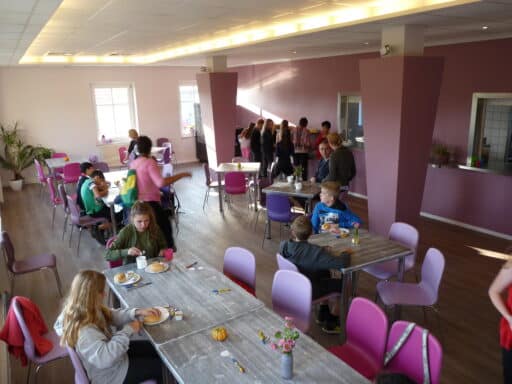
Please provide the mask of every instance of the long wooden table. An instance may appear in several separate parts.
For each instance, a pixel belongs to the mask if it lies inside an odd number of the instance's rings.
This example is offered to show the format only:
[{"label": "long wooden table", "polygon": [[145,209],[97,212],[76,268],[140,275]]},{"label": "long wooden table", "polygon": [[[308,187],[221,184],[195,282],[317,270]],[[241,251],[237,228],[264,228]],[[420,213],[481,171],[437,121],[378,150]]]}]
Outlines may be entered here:
[{"label": "long wooden table", "polygon": [[[222,178],[225,173],[232,172],[242,172],[251,175],[253,180],[254,186],[254,196],[253,200],[254,204],[254,210],[257,211],[258,203],[257,205],[258,189],[258,185],[257,180],[260,168],[260,162],[242,162],[240,163],[220,163],[215,171],[217,173],[218,181],[218,185],[221,186],[222,184]],[[223,192],[222,188],[219,188],[219,208],[220,212],[223,212]]]},{"label": "long wooden table", "polygon": [[[341,269],[343,279],[340,315],[342,333],[341,337],[343,341],[345,337],[345,325],[349,302],[353,286],[353,278],[356,273],[367,266],[394,259],[398,259],[398,280],[403,281],[404,265],[405,256],[410,254],[412,250],[400,244],[385,237],[371,233],[363,229],[359,229],[360,245],[352,245],[352,236],[344,237],[340,237],[330,233],[324,233],[311,236],[308,241],[313,244],[325,247],[327,246],[331,248],[333,254],[338,254],[344,251],[351,252],[350,265]],[[396,305],[395,310],[397,311],[396,318],[398,318],[399,307]]]}]

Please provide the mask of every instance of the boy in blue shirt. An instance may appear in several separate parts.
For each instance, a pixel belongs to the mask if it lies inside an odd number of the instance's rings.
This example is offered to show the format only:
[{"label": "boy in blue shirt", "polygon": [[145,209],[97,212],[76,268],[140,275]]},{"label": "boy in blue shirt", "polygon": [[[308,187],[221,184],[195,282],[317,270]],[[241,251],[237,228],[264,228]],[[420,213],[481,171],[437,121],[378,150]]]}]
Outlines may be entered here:
[{"label": "boy in blue shirt", "polygon": [[320,201],[315,207],[313,212],[311,221],[313,226],[314,232],[317,233],[322,229],[322,226],[327,227],[331,224],[339,225],[339,227],[348,228],[352,228],[354,223],[358,223],[361,224],[361,219],[348,209],[348,207],[342,202],[338,198],[340,191],[340,187],[339,183],[331,181],[326,181],[321,184]]}]

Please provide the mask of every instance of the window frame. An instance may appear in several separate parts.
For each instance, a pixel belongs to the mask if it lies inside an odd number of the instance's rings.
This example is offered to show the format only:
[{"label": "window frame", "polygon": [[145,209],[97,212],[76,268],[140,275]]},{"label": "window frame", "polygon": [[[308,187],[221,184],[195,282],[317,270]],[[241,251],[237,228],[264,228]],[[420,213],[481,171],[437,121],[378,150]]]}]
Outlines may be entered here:
[{"label": "window frame", "polygon": [[[182,109],[182,101],[180,88],[186,86],[191,86],[195,87],[196,91],[197,99],[197,103],[200,103],[199,98],[199,93],[198,86],[196,81],[192,80],[188,81],[179,82],[177,91],[178,95],[179,107],[179,118],[180,138],[191,138],[195,137],[196,133],[196,128],[197,122],[195,119],[195,113],[194,116],[194,127],[191,131],[190,134],[186,134],[182,125],[183,120]],[[193,104],[196,104],[196,101],[194,100]]]},{"label": "window frame", "polygon": [[[137,108],[135,82],[96,82],[90,84],[90,93],[94,110],[96,125],[96,141],[98,145],[102,145],[101,138],[99,124],[98,111],[95,94],[95,89],[100,88],[128,88],[128,105],[131,123],[131,128],[135,129],[140,134],[139,128]],[[120,136],[107,138],[113,143],[127,142],[128,133],[127,131]],[[116,130],[117,136],[121,133]]]}]

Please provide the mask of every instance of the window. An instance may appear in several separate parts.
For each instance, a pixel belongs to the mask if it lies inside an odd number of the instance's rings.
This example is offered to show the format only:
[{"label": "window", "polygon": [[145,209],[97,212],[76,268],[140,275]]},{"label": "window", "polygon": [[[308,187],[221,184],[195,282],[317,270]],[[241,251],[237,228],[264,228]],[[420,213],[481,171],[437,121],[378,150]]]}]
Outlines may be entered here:
[{"label": "window", "polygon": [[111,86],[93,85],[93,94],[96,112],[97,126],[97,138],[99,143],[105,140],[113,140],[126,139],[128,134],[128,129],[137,129],[137,124],[135,102],[135,94],[133,85],[117,85]]},{"label": "window", "polygon": [[345,139],[352,142],[359,141],[363,142],[363,134],[362,109],[361,96],[347,95],[343,95],[339,93],[338,96],[338,125],[340,128],[340,132]]},{"label": "window", "polygon": [[181,135],[183,137],[189,137],[193,136],[195,131],[196,125],[200,123],[198,120],[196,123],[196,110],[199,111],[199,99],[197,85],[179,85],[180,103],[180,113],[181,121],[180,119]]}]

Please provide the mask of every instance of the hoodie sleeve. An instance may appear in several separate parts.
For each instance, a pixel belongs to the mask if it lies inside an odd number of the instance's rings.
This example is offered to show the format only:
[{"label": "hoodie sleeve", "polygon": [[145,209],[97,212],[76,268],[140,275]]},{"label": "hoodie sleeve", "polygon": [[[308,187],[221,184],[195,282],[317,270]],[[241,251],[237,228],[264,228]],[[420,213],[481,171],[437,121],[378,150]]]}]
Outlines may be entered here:
[{"label": "hoodie sleeve", "polygon": [[313,228],[314,233],[316,234],[319,232],[320,222],[320,217],[319,217],[321,206],[323,203],[319,202],[321,203],[317,203],[313,211],[311,221]]}]

